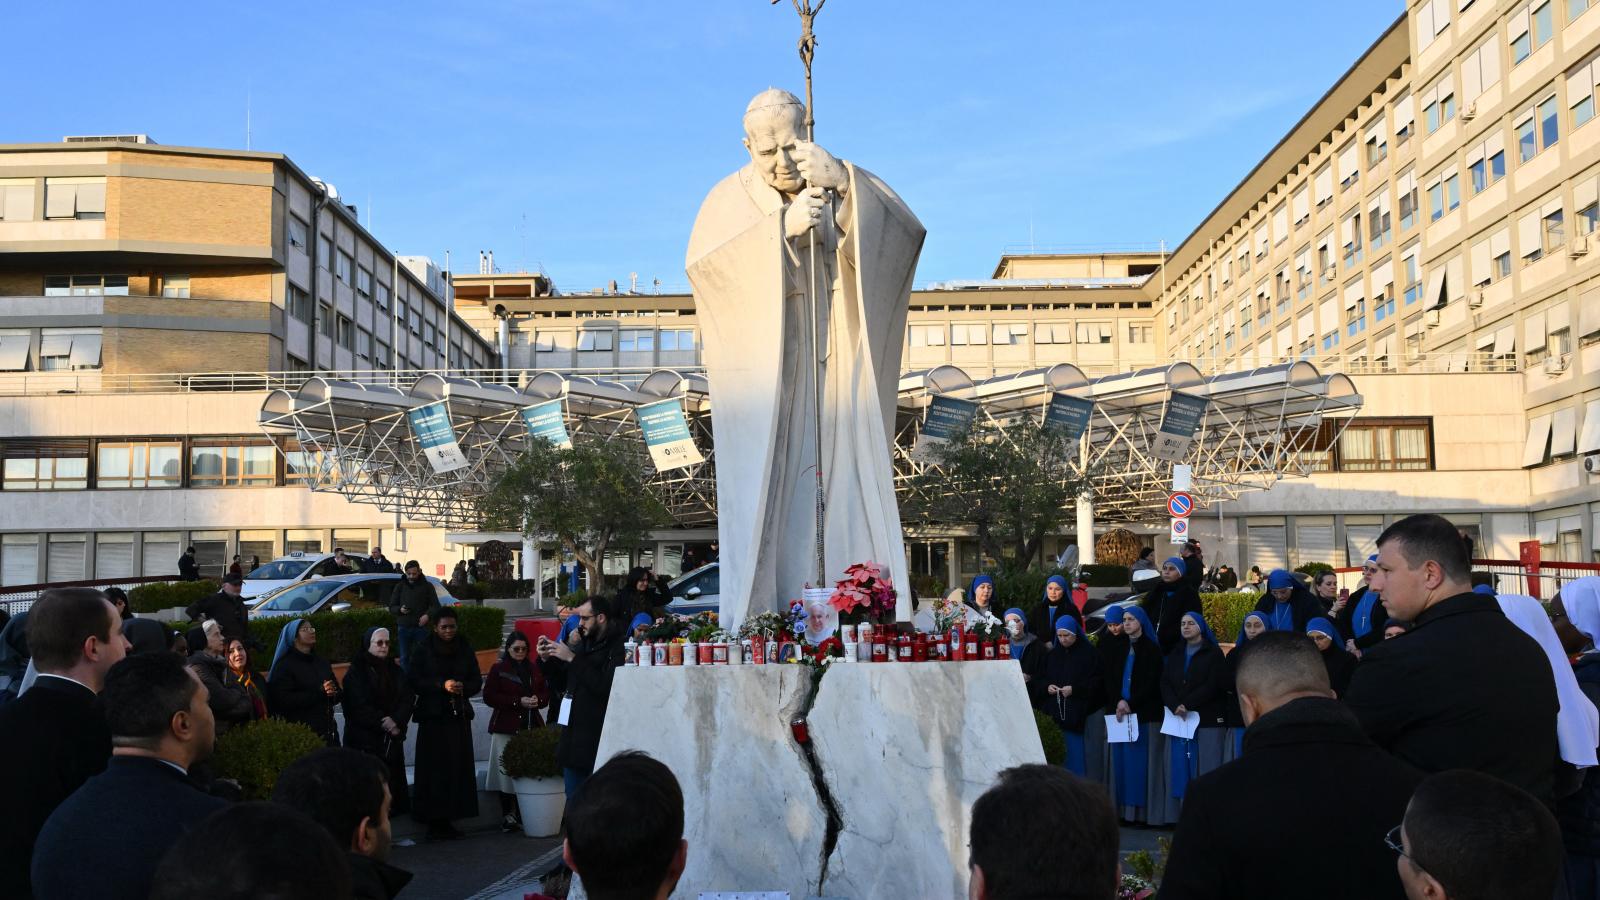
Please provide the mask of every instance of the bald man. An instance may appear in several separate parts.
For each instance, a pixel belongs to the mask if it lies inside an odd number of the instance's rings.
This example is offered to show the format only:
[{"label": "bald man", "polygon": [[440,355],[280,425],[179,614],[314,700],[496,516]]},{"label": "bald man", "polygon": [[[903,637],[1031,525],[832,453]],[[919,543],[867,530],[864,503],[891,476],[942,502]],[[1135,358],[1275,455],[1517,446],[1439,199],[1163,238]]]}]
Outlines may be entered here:
[{"label": "bald man", "polygon": [[1403,817],[1408,799],[1423,774],[1382,751],[1365,736],[1357,719],[1335,699],[1319,651],[1307,636],[1290,632],[1267,632],[1238,651],[1237,688],[1246,731],[1243,756],[1189,784],[1161,890],[1162,900],[1279,898],[1291,895],[1300,900],[1358,897],[1403,899],[1405,895],[1384,837]]}]

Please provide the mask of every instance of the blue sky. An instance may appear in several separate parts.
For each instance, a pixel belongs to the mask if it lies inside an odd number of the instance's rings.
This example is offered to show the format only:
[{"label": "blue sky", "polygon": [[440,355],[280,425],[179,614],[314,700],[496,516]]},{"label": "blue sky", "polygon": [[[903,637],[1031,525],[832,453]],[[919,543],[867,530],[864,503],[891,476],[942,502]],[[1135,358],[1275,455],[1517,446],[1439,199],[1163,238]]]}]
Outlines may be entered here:
[{"label": "blue sky", "polygon": [[[748,97],[771,84],[801,92],[797,18],[787,0],[491,0],[469,3],[150,3],[25,3],[6,11],[13,33],[70,35],[71,53],[46,40],[13,43],[12,80],[0,105],[0,142],[54,141],[66,134],[145,132],[164,144],[244,147],[246,95],[250,97],[253,148],[286,153],[308,172],[335,183],[387,245],[401,252],[454,257],[456,270],[475,271],[478,249],[494,249],[500,269],[543,264],[563,290],[587,290],[638,272],[642,285],[684,286],[683,253],[695,212],[708,187],[744,162],[739,120]],[[1403,10],[1403,0],[1151,2],[831,0],[818,19],[817,142],[880,175],[903,196],[929,229],[917,281],[987,277],[1007,247],[1106,247],[1179,242]]]}]

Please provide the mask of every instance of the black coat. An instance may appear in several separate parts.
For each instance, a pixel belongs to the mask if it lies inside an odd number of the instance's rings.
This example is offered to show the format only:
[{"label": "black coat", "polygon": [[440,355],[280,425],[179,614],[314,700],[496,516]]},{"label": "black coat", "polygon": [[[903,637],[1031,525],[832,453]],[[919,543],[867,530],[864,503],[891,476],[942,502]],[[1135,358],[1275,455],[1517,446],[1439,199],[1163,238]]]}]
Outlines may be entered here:
[{"label": "black coat", "polygon": [[331,746],[339,746],[339,738],[333,710],[340,702],[342,692],[336,691],[332,698],[324,692],[323,682],[334,679],[330,662],[318,656],[301,652],[291,647],[273,669],[268,682],[267,708],[273,717],[307,725]]},{"label": "black coat", "polygon": [[397,565],[386,558],[379,560],[368,557],[360,558],[359,562],[362,572],[368,574],[392,574],[400,571]]},{"label": "black coat", "polygon": [[1381,601],[1374,604],[1371,611],[1370,630],[1366,636],[1355,637],[1354,618],[1359,603],[1368,591],[1368,587],[1363,585],[1349,595],[1346,605],[1334,619],[1334,624],[1345,638],[1354,640],[1358,648],[1363,650],[1383,642],[1383,632],[1389,618],[1387,611]]},{"label": "black coat", "polygon": [[1181,643],[1167,655],[1161,680],[1162,703],[1168,709],[1174,710],[1180,705],[1200,714],[1200,727],[1217,727],[1226,724],[1224,711],[1229,683],[1229,668],[1221,649],[1216,644],[1203,641],[1185,669],[1186,645]]},{"label": "black coat", "polygon": [[1335,644],[1320,653],[1327,671],[1331,687],[1341,699],[1348,693],[1349,684],[1356,666],[1356,658],[1345,650],[1343,646]]},{"label": "black coat", "polygon": [[[1102,665],[1096,648],[1080,637],[1070,648],[1058,645],[1050,648],[1044,655],[1042,670],[1033,679],[1040,687],[1034,705],[1066,730],[1081,733],[1090,714],[1096,711],[1101,701],[1102,683]],[[1071,695],[1064,697],[1050,696],[1047,687],[1052,686],[1071,687]]]},{"label": "black coat", "polygon": [[551,707],[558,722],[562,701],[570,696],[571,702],[567,726],[563,729],[557,748],[557,762],[586,776],[593,772],[615,670],[622,665],[625,657],[624,639],[619,630],[613,629],[600,639],[581,641],[571,664],[552,658],[541,661],[541,667],[551,686]]},{"label": "black coat", "polygon": [[199,571],[196,559],[192,554],[185,553],[181,555],[178,563],[180,580],[189,581],[194,581],[199,580]]},{"label": "black coat", "polygon": [[1185,584],[1198,594],[1204,581],[1205,566],[1203,558],[1198,555],[1184,558],[1184,572],[1181,582]]},{"label": "black coat", "polygon": [[1268,713],[1246,730],[1243,756],[1189,783],[1160,891],[1160,900],[1325,900],[1404,898],[1393,852],[1383,842],[1388,831],[1400,823],[1421,773],[1383,752],[1364,736],[1356,719],[1335,700],[1302,697]]},{"label": "black coat", "polygon": [[[121,756],[112,759],[104,772],[90,779],[55,811],[41,833],[32,864],[35,896],[40,900],[88,898],[115,900],[145,900],[150,894],[157,866],[168,849],[210,814],[228,804],[196,788],[179,770],[159,759]],[[115,839],[111,839],[107,829],[114,829]]]},{"label": "black coat", "polygon": [[1171,584],[1161,582],[1148,592],[1142,605],[1156,626],[1156,636],[1163,652],[1167,652],[1182,642],[1180,630],[1182,617],[1186,613],[1203,614],[1200,597],[1196,590],[1184,580]]},{"label": "black coat", "polygon": [[248,615],[241,597],[231,596],[221,590],[201,598],[185,610],[190,621],[216,620],[221,628],[224,638],[230,641],[236,639],[246,642],[247,646],[252,643],[247,626]]},{"label": "black coat", "polygon": [[1080,631],[1084,631],[1084,616],[1069,596],[1063,598],[1060,604],[1054,607],[1042,600],[1033,609],[1028,618],[1028,629],[1047,649],[1055,644],[1055,620],[1063,615],[1071,616],[1077,621]]},{"label": "black coat", "polygon": [[208,704],[214,716],[216,735],[220,737],[233,727],[251,722],[255,717],[254,704],[247,688],[235,678],[229,680],[227,663],[222,659],[203,652],[190,655],[188,663],[208,690]]},{"label": "black coat", "polygon": [[[1305,633],[1306,627],[1312,619],[1325,616],[1321,603],[1310,593],[1297,585],[1293,590],[1287,602],[1290,606],[1293,623],[1293,630],[1297,633]],[[1269,591],[1264,594],[1254,609],[1266,617],[1270,629],[1277,602]]]},{"label": "black coat", "polygon": [[1224,721],[1228,727],[1243,728],[1242,712],[1240,708],[1236,682],[1238,665],[1244,644],[1236,644],[1225,656],[1225,667],[1226,673],[1223,711]]},{"label": "black coat", "polygon": [[[93,691],[69,680],[41,675],[31,688],[19,698],[0,707],[0,813],[0,898],[29,897],[29,863],[37,837],[48,818],[69,795],[105,768],[111,753],[111,736]],[[103,827],[94,831],[103,839]]]},{"label": "black coat", "polygon": [[[1578,790],[1560,799],[1555,809],[1568,854],[1592,858],[1600,858],[1600,768],[1592,767],[1581,771],[1582,781]],[[1584,655],[1574,664],[1575,673],[1580,687],[1593,703],[1600,707],[1600,653],[1592,652]]]},{"label": "black coat", "polygon": [[[381,661],[363,652],[350,666],[343,681],[344,746],[366,752],[381,759],[388,769],[392,803],[391,813],[409,812],[410,805],[404,749],[405,737],[412,712],[414,697],[408,678],[392,657]],[[399,736],[390,736],[383,729],[381,723],[384,717],[392,718],[401,730]]]},{"label": "black coat", "polygon": [[[1164,663],[1161,651],[1154,643],[1142,638],[1132,644],[1135,659],[1130,682],[1129,705],[1140,722],[1160,721],[1163,717],[1162,708],[1161,682]],[[1122,698],[1122,679],[1129,646],[1128,642],[1122,641],[1111,647],[1106,659],[1104,688],[1106,699],[1104,710],[1105,714],[1115,714],[1117,704]]]},{"label": "black coat", "polygon": [[352,900],[390,900],[399,894],[414,877],[412,873],[373,858],[348,852],[346,856],[350,866],[352,889],[351,894]]},{"label": "black coat", "polygon": [[[414,648],[408,677],[416,697],[413,716],[418,726],[414,765],[413,818],[430,823],[477,816],[477,790],[471,722],[475,715],[470,698],[481,692],[482,678],[474,651],[464,637],[458,636],[449,643],[432,634]],[[457,695],[444,690],[445,681],[461,681],[464,693]]]},{"label": "black coat", "polygon": [[424,576],[413,582],[403,576],[390,593],[389,609],[394,614],[398,627],[419,627],[419,616],[428,615],[430,625],[440,606],[437,591],[432,583]]},{"label": "black coat", "polygon": [[1493,598],[1465,592],[1438,602],[1419,616],[1412,631],[1402,640],[1382,643],[1368,650],[1353,676],[1346,699],[1375,743],[1427,773],[1465,767],[1499,777],[1550,803],[1554,798],[1554,767],[1558,757],[1556,726],[1558,703],[1551,665],[1539,644],[1506,618]]}]

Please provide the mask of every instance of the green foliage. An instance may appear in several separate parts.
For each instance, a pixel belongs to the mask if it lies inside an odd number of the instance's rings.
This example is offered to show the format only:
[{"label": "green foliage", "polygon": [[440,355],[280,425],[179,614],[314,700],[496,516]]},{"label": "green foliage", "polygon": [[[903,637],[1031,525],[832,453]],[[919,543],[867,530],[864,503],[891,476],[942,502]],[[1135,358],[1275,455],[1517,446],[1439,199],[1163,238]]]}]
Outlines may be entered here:
[{"label": "green foliage", "polygon": [[1067,751],[1065,741],[1058,724],[1048,716],[1038,710],[1034,710],[1034,716],[1040,739],[1045,760],[1049,765],[1058,766],[1063,763]]},{"label": "green foliage", "polygon": [[943,577],[935,575],[926,575],[918,574],[911,576],[911,585],[921,603],[930,602],[932,598],[944,596],[948,592],[948,588]]},{"label": "green foliage", "polygon": [[151,583],[138,586],[129,591],[129,605],[132,612],[148,614],[175,607],[186,607],[203,597],[216,592],[220,589],[220,584],[213,580],[200,580],[192,582],[180,581]]},{"label": "green foliage", "polygon": [[1239,633],[1244,617],[1260,603],[1261,595],[1250,593],[1225,592],[1201,594],[1202,610],[1208,625],[1220,642],[1232,642]]},{"label": "green foliage", "polygon": [[230,730],[217,740],[212,761],[218,776],[238,781],[247,800],[268,800],[282,770],[299,758],[325,746],[323,741],[306,725],[271,718]]},{"label": "green foliage", "polygon": [[[1030,611],[1042,601],[1047,580],[1053,575],[1066,573],[1053,569],[1002,570],[990,574],[995,582],[995,595],[992,604],[998,615],[1008,608],[1015,607]],[[969,590],[967,598],[969,602],[973,599]]]},{"label": "green foliage", "polygon": [[653,530],[671,520],[649,481],[654,471],[639,448],[619,442],[576,442],[569,448],[560,448],[547,441],[536,440],[495,481],[477,503],[483,529],[553,534],[589,571],[594,584],[602,583],[600,566],[608,548],[640,546]]},{"label": "green foliage", "polygon": [[[333,663],[350,662],[360,651],[362,637],[367,629],[375,627],[389,628],[393,636],[396,627],[393,615],[386,609],[354,609],[340,612],[320,612],[308,617],[317,632],[316,654]],[[491,607],[457,606],[459,633],[475,651],[499,648],[501,644],[506,611]],[[261,650],[251,661],[264,672],[268,668],[282,630],[295,616],[267,618],[252,618],[249,624],[250,630]]]},{"label": "green foliage", "polygon": [[1080,567],[1080,577],[1089,587],[1120,588],[1128,588],[1131,581],[1131,572],[1129,566],[1110,564],[1086,564]]},{"label": "green foliage", "polygon": [[1045,536],[1056,532],[1069,515],[1068,508],[1080,494],[1090,493],[1095,471],[1092,467],[1081,469],[1074,463],[1078,447],[1058,429],[1042,429],[1033,419],[1026,418],[1008,426],[979,422],[934,450],[934,464],[912,479],[902,508],[929,523],[972,526],[982,550],[1008,568],[1027,569],[1039,555]]},{"label": "green foliage", "polygon": [[561,778],[561,769],[556,759],[556,750],[562,729],[554,725],[520,731],[511,737],[504,748],[499,765],[502,772],[512,778]]},{"label": "green foliage", "polygon": [[1134,851],[1126,855],[1123,861],[1126,873],[1152,886],[1158,887],[1164,875],[1164,870],[1171,848],[1171,838],[1164,836],[1157,839],[1155,851],[1143,850]]},{"label": "green foliage", "polygon": [[1335,569],[1331,565],[1320,562],[1309,562],[1295,568],[1294,571],[1308,576],[1314,581],[1322,574],[1326,572],[1331,572]]}]

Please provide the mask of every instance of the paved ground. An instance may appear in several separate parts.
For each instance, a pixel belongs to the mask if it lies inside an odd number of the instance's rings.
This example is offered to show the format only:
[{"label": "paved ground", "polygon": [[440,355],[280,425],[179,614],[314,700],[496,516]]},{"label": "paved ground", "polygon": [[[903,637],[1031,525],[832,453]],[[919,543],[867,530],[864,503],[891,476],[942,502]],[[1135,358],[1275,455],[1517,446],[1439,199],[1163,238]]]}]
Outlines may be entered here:
[{"label": "paved ground", "polygon": [[[518,900],[526,894],[538,890],[538,876],[555,864],[561,846],[558,838],[529,839],[519,834],[505,835],[496,830],[475,832],[460,840],[440,843],[419,842],[412,847],[395,847],[390,862],[414,873],[415,879],[401,895],[404,900]],[[1143,849],[1154,850],[1157,839],[1171,834],[1167,830],[1122,828],[1121,845],[1124,853]]]}]

